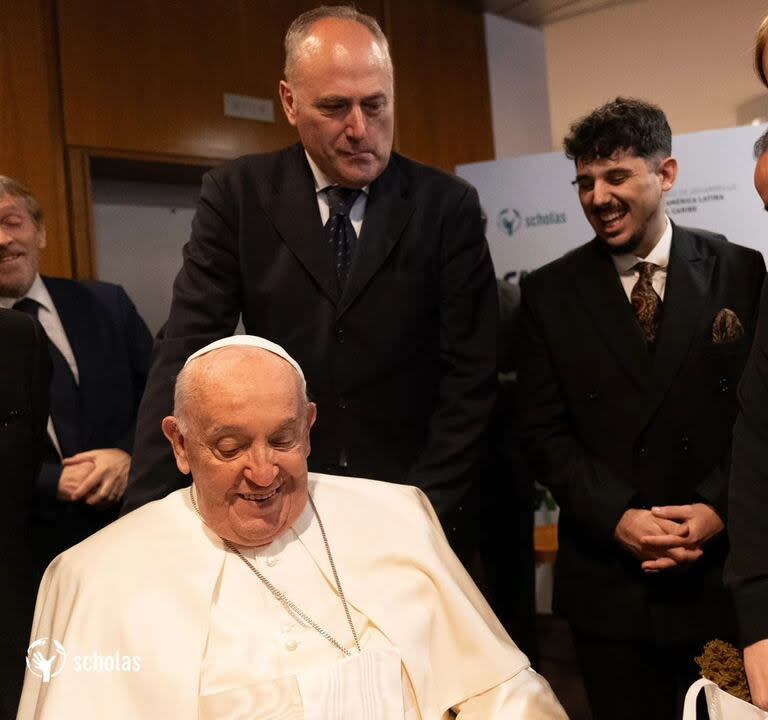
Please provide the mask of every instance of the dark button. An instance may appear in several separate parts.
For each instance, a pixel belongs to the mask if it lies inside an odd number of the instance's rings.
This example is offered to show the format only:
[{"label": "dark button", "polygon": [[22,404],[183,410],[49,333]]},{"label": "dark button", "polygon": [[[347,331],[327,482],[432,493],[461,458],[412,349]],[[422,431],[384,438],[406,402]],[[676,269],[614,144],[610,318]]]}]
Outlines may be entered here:
[{"label": "dark button", "polygon": [[337,407],[341,409],[345,409],[347,406],[345,398],[340,396],[337,400]]},{"label": "dark button", "polygon": [[638,450],[638,454],[640,457],[644,457],[647,455],[647,451],[646,448],[643,447]]},{"label": "dark button", "polygon": [[687,435],[683,435],[680,440],[680,446],[683,452],[687,452],[689,449],[689,439]]},{"label": "dark button", "polygon": [[726,392],[729,388],[729,386],[727,378],[721,378],[719,384],[719,385],[721,392]]},{"label": "dark button", "polygon": [[339,343],[344,343],[345,340],[344,329],[340,327],[336,329],[336,338]]},{"label": "dark button", "polygon": [[587,393],[587,399],[591,401],[593,401],[597,399],[599,394],[595,391],[591,391]]}]

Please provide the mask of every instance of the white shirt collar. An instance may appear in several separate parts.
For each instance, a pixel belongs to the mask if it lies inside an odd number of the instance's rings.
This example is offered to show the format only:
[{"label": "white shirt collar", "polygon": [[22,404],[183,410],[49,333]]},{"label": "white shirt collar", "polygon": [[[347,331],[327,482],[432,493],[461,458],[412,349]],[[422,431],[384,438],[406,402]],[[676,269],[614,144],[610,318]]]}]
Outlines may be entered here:
[{"label": "white shirt collar", "polygon": [[[331,179],[327,177],[317,165],[305,149],[305,155],[313,175],[316,193],[324,190],[330,186],[337,185]],[[370,184],[362,188],[362,192],[367,195],[369,194]]]},{"label": "white shirt collar", "polygon": [[672,226],[669,218],[665,215],[666,223],[665,228],[659,240],[649,254],[645,258],[641,258],[631,253],[620,255],[613,255],[612,259],[617,270],[621,275],[632,271],[638,262],[649,262],[661,268],[666,269],[669,263],[672,235]]},{"label": "white shirt collar", "polygon": [[[39,274],[37,274],[32,284],[27,292],[23,297],[32,299],[39,303],[45,309],[52,312],[54,306],[50,295]],[[0,306],[7,309],[12,308],[15,303],[23,298],[16,298],[0,297]]]}]

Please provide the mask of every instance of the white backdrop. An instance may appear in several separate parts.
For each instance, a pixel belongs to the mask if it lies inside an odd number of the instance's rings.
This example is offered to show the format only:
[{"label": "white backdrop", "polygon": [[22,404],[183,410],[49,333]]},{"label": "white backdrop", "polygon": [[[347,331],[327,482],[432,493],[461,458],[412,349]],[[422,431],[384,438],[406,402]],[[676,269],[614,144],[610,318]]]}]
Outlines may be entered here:
[{"label": "white backdrop", "polygon": [[[573,163],[559,152],[458,166],[457,174],[476,186],[488,218],[487,235],[497,275],[515,281],[528,272],[592,238],[593,233],[582,212],[576,191],[570,184],[576,174]],[[753,187],[754,160],[752,154],[753,143],[768,126],[757,125],[678,135],[673,138],[673,154],[678,158],[680,170],[675,187],[667,196],[667,212],[679,224],[707,229],[725,234],[730,241],[758,249],[768,258],[768,216]]]}]

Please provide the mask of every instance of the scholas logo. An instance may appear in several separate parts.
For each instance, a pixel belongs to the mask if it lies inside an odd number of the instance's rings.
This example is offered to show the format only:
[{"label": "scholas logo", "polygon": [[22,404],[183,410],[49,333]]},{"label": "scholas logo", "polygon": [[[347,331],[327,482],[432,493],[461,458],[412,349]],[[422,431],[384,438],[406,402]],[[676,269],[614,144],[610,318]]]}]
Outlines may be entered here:
[{"label": "scholas logo", "polygon": [[500,230],[511,237],[521,228],[534,228],[544,226],[563,224],[567,223],[567,217],[565,212],[548,211],[548,212],[539,212],[523,217],[516,209],[504,209],[498,213],[497,221],[497,225]]},{"label": "scholas logo", "polygon": [[510,210],[505,208],[499,212],[497,219],[497,227],[511,237],[522,225],[522,218],[519,212],[515,209]]}]

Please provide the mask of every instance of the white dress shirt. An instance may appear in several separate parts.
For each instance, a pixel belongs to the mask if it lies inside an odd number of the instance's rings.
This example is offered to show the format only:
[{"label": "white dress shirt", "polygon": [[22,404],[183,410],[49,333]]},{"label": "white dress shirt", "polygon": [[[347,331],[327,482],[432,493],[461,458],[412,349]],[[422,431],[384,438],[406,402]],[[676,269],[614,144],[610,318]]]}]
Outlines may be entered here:
[{"label": "white dress shirt", "polygon": [[[39,274],[37,274],[32,285],[24,297],[35,301],[39,304],[38,319],[43,327],[49,339],[59,350],[67,362],[77,383],[79,384],[79,374],[76,360],[59,315],[51,297]],[[48,434],[57,452],[61,455],[61,450],[51,417],[49,415],[47,427]],[[9,309],[23,298],[14,298],[0,297],[0,307]]]},{"label": "white dress shirt", "polygon": [[669,218],[666,216],[666,227],[659,240],[646,258],[641,258],[631,253],[611,256],[628,299],[631,303],[631,293],[639,277],[639,272],[635,266],[640,262],[648,262],[657,266],[652,275],[652,286],[663,302],[665,293],[672,236],[672,228]]},{"label": "white dress shirt", "polygon": [[[323,226],[328,220],[330,211],[327,197],[326,188],[336,184],[329,179],[319,168],[306,151],[304,151],[312,172],[314,180],[317,200]],[[358,239],[360,236],[370,186],[365,186],[356,199],[350,211],[350,219]]]}]

